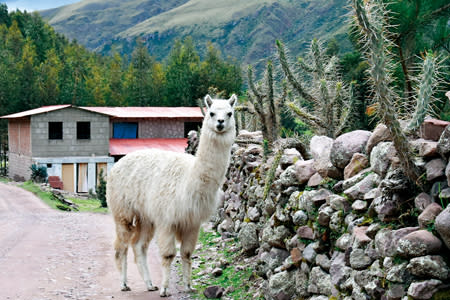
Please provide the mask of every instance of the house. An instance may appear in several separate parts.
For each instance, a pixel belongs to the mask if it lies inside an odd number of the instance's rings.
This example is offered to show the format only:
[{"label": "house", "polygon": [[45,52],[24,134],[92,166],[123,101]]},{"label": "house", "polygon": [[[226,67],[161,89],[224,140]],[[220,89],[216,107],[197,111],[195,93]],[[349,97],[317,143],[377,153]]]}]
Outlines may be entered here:
[{"label": "house", "polygon": [[187,145],[187,133],[193,129],[197,129],[201,124],[203,116],[199,107],[79,107],[71,105],[52,105],[0,117],[8,120],[9,152],[9,177],[18,180],[29,180],[31,173],[30,166],[34,164],[46,166],[48,175],[52,185],[71,192],[80,193],[95,191],[101,170],[106,174],[116,161],[128,153],[140,149],[155,148],[179,152],[183,152]]}]

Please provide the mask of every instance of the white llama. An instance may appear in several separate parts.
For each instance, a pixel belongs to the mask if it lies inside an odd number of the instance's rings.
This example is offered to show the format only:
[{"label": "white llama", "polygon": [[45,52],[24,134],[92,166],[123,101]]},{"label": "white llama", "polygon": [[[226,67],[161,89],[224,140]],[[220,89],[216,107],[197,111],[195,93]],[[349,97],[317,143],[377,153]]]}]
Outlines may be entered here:
[{"label": "white llama", "polygon": [[216,198],[224,180],[229,163],[231,147],[235,138],[235,125],[233,109],[237,99],[236,94],[227,100],[218,99],[214,100],[208,94],[204,100],[208,109],[203,122],[198,150],[195,157],[188,154],[151,150],[138,151],[129,154],[116,163],[108,175],[106,197],[116,225],[115,260],[121,276],[121,291],[131,290],[127,285],[127,258],[128,246],[132,246],[139,271],[150,292],[159,289],[152,284],[147,264],[147,251],[155,232],[162,259],[163,275],[160,297],[169,297],[168,289],[171,263],[176,255],[175,240],[180,241],[184,284],[187,290],[193,290],[191,286],[191,256],[195,248],[201,223],[208,219],[216,207]]}]

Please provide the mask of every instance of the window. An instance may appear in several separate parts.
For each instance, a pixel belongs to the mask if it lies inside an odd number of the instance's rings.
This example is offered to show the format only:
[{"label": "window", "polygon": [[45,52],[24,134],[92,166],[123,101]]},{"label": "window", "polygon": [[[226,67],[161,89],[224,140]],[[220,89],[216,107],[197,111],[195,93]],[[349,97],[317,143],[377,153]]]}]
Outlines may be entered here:
[{"label": "window", "polygon": [[122,139],[136,139],[138,136],[138,123],[130,122],[122,122],[120,123],[114,123],[113,126],[113,138]]},{"label": "window", "polygon": [[49,131],[49,139],[52,140],[62,140],[63,138],[63,123],[61,122],[49,122],[48,133]]},{"label": "window", "polygon": [[90,122],[77,122],[77,139],[90,139]]}]

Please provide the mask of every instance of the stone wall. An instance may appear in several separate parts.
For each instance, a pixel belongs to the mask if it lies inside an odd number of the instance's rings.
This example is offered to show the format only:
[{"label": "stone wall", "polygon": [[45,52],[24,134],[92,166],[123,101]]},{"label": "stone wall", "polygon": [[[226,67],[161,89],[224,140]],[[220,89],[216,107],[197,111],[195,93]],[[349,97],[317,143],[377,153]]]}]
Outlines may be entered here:
[{"label": "stone wall", "polygon": [[356,131],[345,134],[334,140],[324,136],[313,137],[310,148],[311,160],[302,156],[298,149],[275,149],[273,155],[264,160],[261,145],[251,143],[234,147],[231,164],[218,214],[215,219],[215,226],[224,238],[238,237],[242,254],[249,257],[248,262],[259,278],[253,287],[256,296],[268,299],[308,299],[315,300],[338,299],[353,300],[370,299],[430,299],[440,293],[449,293],[450,206],[450,190],[447,186],[450,182],[450,127],[446,128],[438,140],[415,139],[410,142],[418,155],[416,162],[423,173],[420,184],[422,191],[404,177],[386,126],[380,124],[374,132]]}]

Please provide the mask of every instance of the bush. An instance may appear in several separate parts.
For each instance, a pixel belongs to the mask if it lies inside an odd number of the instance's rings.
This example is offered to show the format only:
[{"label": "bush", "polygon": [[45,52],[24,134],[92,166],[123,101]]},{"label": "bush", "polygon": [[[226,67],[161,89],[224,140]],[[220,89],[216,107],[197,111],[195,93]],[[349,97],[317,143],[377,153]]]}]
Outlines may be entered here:
[{"label": "bush", "polygon": [[97,198],[100,200],[102,208],[103,207],[107,207],[106,194],[106,181],[103,175],[103,170],[101,170],[99,176],[99,183],[97,189]]},{"label": "bush", "polygon": [[34,164],[30,167],[32,173],[31,174],[31,180],[34,182],[38,183],[42,183],[47,181],[47,176],[48,176],[47,172],[47,168],[45,166],[41,166]]}]

